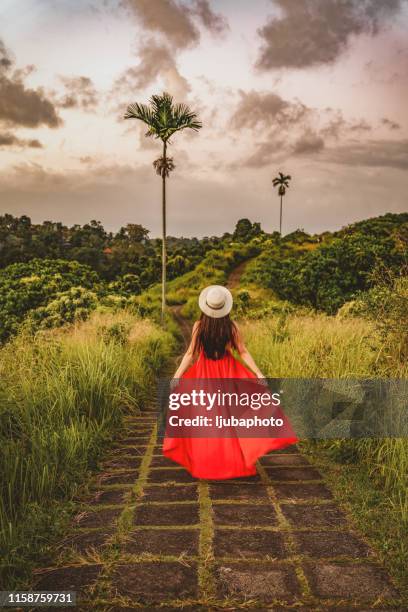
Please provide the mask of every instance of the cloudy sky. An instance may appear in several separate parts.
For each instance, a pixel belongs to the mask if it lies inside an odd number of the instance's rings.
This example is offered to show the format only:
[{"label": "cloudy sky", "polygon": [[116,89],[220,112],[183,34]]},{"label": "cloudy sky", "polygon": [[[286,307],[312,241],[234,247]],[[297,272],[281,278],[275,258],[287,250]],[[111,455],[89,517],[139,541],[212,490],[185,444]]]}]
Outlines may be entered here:
[{"label": "cloudy sky", "polygon": [[280,169],[294,177],[284,204],[284,232],[300,227],[310,232],[334,229],[365,217],[408,210],[408,0],[0,0],[0,214],[29,215],[33,221],[60,220],[69,225],[97,219],[112,231],[129,222],[144,224],[156,236],[160,230],[160,182],[151,165],[160,152],[159,142],[145,138],[141,123],[122,119],[128,102],[147,102],[151,94],[166,90],[195,110],[204,124],[199,134],[185,132],[176,136],[170,148],[177,168],[169,180],[169,233],[175,235],[214,235],[231,229],[238,218],[249,217],[270,231],[279,227],[278,197],[270,181]]}]

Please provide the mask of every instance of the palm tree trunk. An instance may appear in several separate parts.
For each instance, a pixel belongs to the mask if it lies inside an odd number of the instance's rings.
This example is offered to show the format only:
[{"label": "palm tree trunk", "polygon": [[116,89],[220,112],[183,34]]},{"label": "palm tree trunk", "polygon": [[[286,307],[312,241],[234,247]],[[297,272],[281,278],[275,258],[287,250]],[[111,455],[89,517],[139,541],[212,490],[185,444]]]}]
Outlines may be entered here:
[{"label": "palm tree trunk", "polygon": [[[161,320],[162,325],[164,325],[165,316],[166,300],[166,177],[164,172],[162,178],[162,297]],[[167,146],[165,141],[163,144],[163,155],[164,161],[166,158],[166,150]]]},{"label": "palm tree trunk", "polygon": [[280,199],[280,236],[282,236],[282,203],[283,197],[281,194]]}]

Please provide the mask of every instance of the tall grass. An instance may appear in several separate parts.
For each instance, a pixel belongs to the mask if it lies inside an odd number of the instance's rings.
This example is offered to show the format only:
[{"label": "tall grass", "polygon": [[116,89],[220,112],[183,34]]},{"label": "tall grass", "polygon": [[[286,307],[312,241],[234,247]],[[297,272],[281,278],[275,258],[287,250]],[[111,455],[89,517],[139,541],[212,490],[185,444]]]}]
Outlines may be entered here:
[{"label": "tall grass", "polygon": [[337,378],[370,376],[379,352],[371,343],[374,332],[374,325],[362,319],[352,319],[340,321],[335,318],[324,315],[316,315],[302,316],[289,314],[252,321],[241,324],[248,345],[255,359],[266,376],[273,377],[318,377]]},{"label": "tall grass", "polygon": [[[308,377],[339,378],[408,377],[408,364],[390,354],[391,348],[388,338],[378,330],[374,322],[361,318],[339,318],[322,315],[299,316],[293,315],[272,317],[259,321],[249,321],[241,325],[248,347],[265,375],[271,377]],[[397,438],[337,440],[318,443],[332,451],[333,456],[345,461],[357,461],[364,465],[368,473],[389,496],[390,505],[398,512],[402,520],[408,522],[408,440]]]},{"label": "tall grass", "polygon": [[1,576],[9,581],[18,580],[25,565],[38,554],[47,538],[47,530],[53,530],[58,502],[72,497],[90,468],[95,467],[102,448],[112,437],[112,432],[120,426],[124,411],[137,411],[148,398],[155,383],[155,374],[169,355],[172,339],[150,322],[123,312],[114,315],[97,313],[88,321],[71,328],[39,334],[34,337],[21,335],[0,350],[0,522]]}]

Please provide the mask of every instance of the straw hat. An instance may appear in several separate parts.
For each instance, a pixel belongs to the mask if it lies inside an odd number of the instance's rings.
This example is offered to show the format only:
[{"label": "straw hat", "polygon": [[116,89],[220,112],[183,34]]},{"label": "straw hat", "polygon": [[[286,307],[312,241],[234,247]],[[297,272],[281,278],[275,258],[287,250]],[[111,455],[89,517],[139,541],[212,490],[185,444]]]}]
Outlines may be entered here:
[{"label": "straw hat", "polygon": [[202,312],[208,316],[214,318],[220,318],[225,316],[230,313],[233,303],[233,298],[230,291],[225,287],[218,285],[213,285],[207,287],[201,291],[198,302]]}]

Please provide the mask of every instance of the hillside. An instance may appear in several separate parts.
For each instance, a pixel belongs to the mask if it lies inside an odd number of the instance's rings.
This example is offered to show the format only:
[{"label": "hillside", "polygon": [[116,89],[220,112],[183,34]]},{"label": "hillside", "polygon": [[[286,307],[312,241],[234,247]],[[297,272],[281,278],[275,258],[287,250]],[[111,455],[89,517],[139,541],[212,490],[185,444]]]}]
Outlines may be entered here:
[{"label": "hillside", "polygon": [[394,215],[389,214],[347,226],[338,232],[309,236],[303,232],[295,232],[281,239],[267,240],[263,243],[262,253],[248,266],[243,281],[249,284],[273,290],[277,297],[295,304],[310,307],[333,314],[345,303],[375,285],[382,270],[386,269],[388,274],[397,275],[406,273],[408,246],[408,214]]},{"label": "hillside", "polygon": [[[168,304],[182,306],[183,314],[189,317],[197,316],[196,295],[207,284],[225,283],[228,273],[241,262],[248,261],[241,279],[240,290],[234,290],[238,312],[253,317],[298,307],[311,308],[333,314],[344,304],[376,284],[381,270],[386,269],[388,275],[403,275],[407,262],[408,214],[389,214],[350,225],[335,232],[310,235],[300,229],[282,237],[264,232],[258,223],[252,223],[247,219],[239,220],[234,232],[211,238],[169,238],[168,279]],[[4,342],[24,325],[34,330],[58,326],[87,318],[98,307],[119,308],[128,307],[143,315],[158,316],[160,300],[160,240],[149,240],[147,230],[138,225],[128,225],[115,235],[106,233],[97,221],[82,227],[66,228],[59,223],[34,225],[25,218],[15,219],[6,214],[0,221],[0,267],[11,259],[24,260],[5,266],[0,272],[0,340]],[[10,249],[4,248],[5,243],[15,245]]]}]

